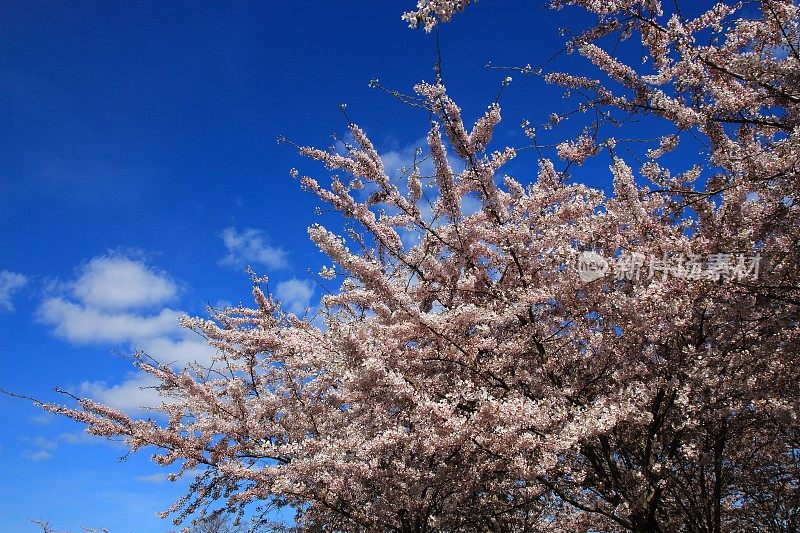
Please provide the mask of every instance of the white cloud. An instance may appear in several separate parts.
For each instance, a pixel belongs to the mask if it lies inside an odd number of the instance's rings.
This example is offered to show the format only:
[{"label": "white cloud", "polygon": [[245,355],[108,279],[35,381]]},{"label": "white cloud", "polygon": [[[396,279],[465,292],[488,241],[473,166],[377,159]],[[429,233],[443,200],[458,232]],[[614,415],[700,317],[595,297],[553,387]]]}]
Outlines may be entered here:
[{"label": "white cloud", "polygon": [[53,326],[56,334],[74,343],[117,343],[134,341],[145,338],[150,338],[174,332],[178,327],[178,319],[183,313],[166,308],[155,315],[144,316],[133,313],[115,313],[90,307],[83,304],[71,302],[58,297],[45,300],[39,310],[40,319],[45,323]]},{"label": "white cloud", "polygon": [[[63,285],[71,290],[71,295],[52,296],[44,300],[39,309],[39,321],[51,326],[55,334],[75,344],[109,344],[135,351],[143,351],[160,362],[171,364],[180,370],[193,362],[208,365],[214,350],[198,335],[181,327],[177,319],[185,313],[166,307],[150,310],[155,305],[162,305],[177,294],[176,284],[164,273],[159,273],[142,262],[123,257],[100,256],[89,261],[80,273],[78,279]],[[131,413],[139,412],[141,408],[157,406],[163,400],[152,387],[156,382],[147,374],[135,373],[117,385],[96,381],[87,381],[80,385],[80,394]]]},{"label": "white cloud", "polygon": [[92,259],[84,268],[81,275],[73,284],[73,295],[88,306],[98,309],[119,310],[160,305],[171,300],[177,293],[177,286],[166,274],[154,271],[141,262],[124,257],[103,256]]},{"label": "white cloud", "polygon": [[[119,384],[110,384],[104,381],[85,381],[81,383],[78,391],[80,396],[91,398],[101,403],[109,405],[128,413],[135,414],[158,406],[165,402],[170,403],[170,398],[161,395],[155,387],[158,383],[151,375],[140,372],[132,372]],[[141,350],[159,361],[180,369],[194,363],[209,367],[211,356],[216,352],[200,337],[196,337],[193,332],[177,328],[171,337],[163,336],[140,340],[131,345],[131,350]]]},{"label": "white cloud", "polygon": [[158,406],[165,400],[154,387],[157,385],[157,381],[151,375],[142,373],[131,373],[125,382],[115,385],[110,385],[102,381],[85,381],[80,384],[79,395],[83,397],[88,397],[98,402],[115,408],[128,413],[138,413],[144,410]]},{"label": "white cloud", "polygon": [[258,264],[273,269],[283,268],[287,266],[286,251],[279,247],[270,246],[264,234],[258,230],[249,228],[240,233],[234,227],[229,227],[222,232],[221,236],[228,253],[220,263],[241,267]]},{"label": "white cloud", "polygon": [[214,353],[214,349],[209,346],[203,338],[190,331],[182,329],[178,332],[183,338],[159,337],[143,340],[138,344],[138,348],[156,358],[161,362],[180,367],[196,362],[208,366],[211,357]]},{"label": "white cloud", "polygon": [[[415,154],[418,149],[422,149],[422,154],[416,157],[420,175],[424,177],[433,177],[435,173],[435,169],[426,137],[423,137],[401,148],[384,152],[380,154],[387,175],[393,178],[398,178],[410,174],[415,158]],[[457,173],[464,168],[464,162],[459,158],[453,154],[451,149],[446,156],[452,170]]]},{"label": "white cloud", "polygon": [[0,311],[5,311],[10,312],[14,310],[14,307],[11,300],[13,293],[17,291],[27,284],[28,280],[27,277],[19,273],[4,270],[0,272]]},{"label": "white cloud", "polygon": [[[423,154],[416,156],[419,173],[423,178],[423,198],[419,200],[417,205],[421,212],[424,221],[437,227],[441,222],[434,219],[430,203],[425,197],[432,198],[436,196],[437,190],[435,183],[435,168],[426,137],[422,137],[416,141],[401,148],[384,152],[380,154],[387,175],[398,181],[398,185],[402,192],[406,193],[407,182],[402,178],[410,174],[413,167],[416,151],[421,148]],[[476,212],[481,208],[480,199],[474,195],[466,195],[461,200],[461,210],[465,217]],[[400,227],[399,232],[404,246],[408,249],[419,243],[421,235],[417,229],[408,230]],[[456,156],[449,150],[447,160],[453,172],[457,174],[464,169],[464,162]],[[367,185],[360,198],[364,199],[376,190],[375,186]],[[387,212],[394,213],[395,209],[387,207]]]},{"label": "white cloud", "polygon": [[[423,154],[427,154],[428,148],[427,137],[421,137],[414,142],[404,147],[394,150],[390,150],[380,154],[387,175],[394,178],[409,174],[413,166],[416,151],[422,148]],[[430,157],[426,158],[423,155],[416,158],[419,166],[421,175],[432,175],[434,168]]]},{"label": "white cloud", "polygon": [[313,286],[310,281],[304,281],[296,278],[290,280],[278,283],[275,292],[277,299],[281,301],[283,309],[298,315],[302,315],[309,306],[314,291]]}]

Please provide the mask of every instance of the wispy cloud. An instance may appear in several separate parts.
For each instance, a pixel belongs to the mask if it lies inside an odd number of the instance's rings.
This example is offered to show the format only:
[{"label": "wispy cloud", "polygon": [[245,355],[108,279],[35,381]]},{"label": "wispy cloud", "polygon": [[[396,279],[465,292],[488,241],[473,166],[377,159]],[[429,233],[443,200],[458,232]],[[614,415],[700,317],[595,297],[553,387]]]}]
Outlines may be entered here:
[{"label": "wispy cloud", "polygon": [[0,271],[0,311],[10,312],[14,310],[12,299],[13,294],[27,284],[28,278],[22,274],[5,270]]},{"label": "wispy cloud", "polygon": [[235,228],[229,227],[222,232],[221,237],[228,253],[220,262],[224,264],[239,267],[258,265],[273,269],[285,268],[288,264],[286,251],[279,247],[272,246],[263,232],[250,228],[244,230],[240,232]]},{"label": "wispy cloud", "polygon": [[31,447],[31,449],[25,450],[21,454],[23,458],[34,461],[43,461],[53,458],[53,453],[58,447],[58,443],[43,437],[36,437],[32,438],[23,438]]},{"label": "wispy cloud", "polygon": [[84,432],[61,432],[58,437],[59,441],[72,445],[81,444],[104,444],[110,442],[106,438],[94,435]]},{"label": "wispy cloud", "polygon": [[307,280],[300,280],[296,278],[278,283],[276,287],[275,296],[281,301],[283,309],[299,316],[303,314],[309,307],[314,291],[312,283]]},{"label": "wispy cloud", "polygon": [[163,473],[154,473],[154,474],[135,476],[135,480],[141,483],[150,484],[160,484],[168,481],[167,475]]},{"label": "wispy cloud", "polygon": [[54,457],[52,453],[44,450],[37,450],[35,451],[31,450],[27,450],[22,452],[22,457],[29,460],[36,461],[43,461],[48,460]]}]

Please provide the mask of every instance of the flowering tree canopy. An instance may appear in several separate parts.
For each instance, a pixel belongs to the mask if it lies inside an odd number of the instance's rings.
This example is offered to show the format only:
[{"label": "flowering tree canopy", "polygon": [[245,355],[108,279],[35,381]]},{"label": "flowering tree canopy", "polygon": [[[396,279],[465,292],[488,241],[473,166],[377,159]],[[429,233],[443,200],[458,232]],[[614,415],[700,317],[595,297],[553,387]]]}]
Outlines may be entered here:
[{"label": "flowering tree canopy", "polygon": [[[765,0],[739,5],[721,3],[696,18],[686,18],[673,3],[656,0],[555,0],[552,7],[578,6],[597,15],[598,24],[570,38],[566,48],[588,58],[604,81],[552,71],[545,79],[577,94],[580,110],[601,118],[577,138],[559,143],[556,154],[571,164],[608,156],[614,192],[607,194],[570,180],[544,155],[531,185],[502,173],[516,149],[489,149],[502,109],[494,102],[470,127],[441,81],[418,84],[409,100],[431,113],[426,144],[400,181],[391,178],[373,144],[355,123],[342,150],[298,149],[337,174],[324,183],[294,171],[301,184],[351,223],[344,237],[316,224],[308,234],[333,263],[320,274],[334,284],[315,320],[285,313],[254,274],[255,307],[234,307],[185,322],[218,350],[212,369],[195,366],[179,371],[141,357],[137,365],[159,381],[164,419],[138,419],[85,398],[74,407],[43,406],[86,424],[91,434],[124,437],[132,450],[155,446],[154,461],[198,476],[187,495],[169,510],[178,522],[216,500],[220,511],[240,511],[250,503],[294,508],[301,528],[352,531],[797,531],[800,526],[800,380],[798,159],[800,155],[800,7],[791,0]],[[651,114],[672,128],[639,162],[627,161],[598,124],[611,126],[634,114]],[[404,19],[429,30],[467,7],[467,1],[422,0]],[[698,147],[688,168],[670,170],[658,160],[688,135]],[[608,51],[615,40],[639,39],[648,62],[633,68]],[[595,269],[579,268],[590,256]]]}]

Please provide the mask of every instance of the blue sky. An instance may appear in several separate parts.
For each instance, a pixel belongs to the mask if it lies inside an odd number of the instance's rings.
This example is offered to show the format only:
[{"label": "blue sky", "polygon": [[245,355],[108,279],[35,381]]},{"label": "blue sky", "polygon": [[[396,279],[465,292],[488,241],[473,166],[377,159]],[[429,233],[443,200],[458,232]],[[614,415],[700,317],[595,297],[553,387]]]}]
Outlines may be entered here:
[{"label": "blue sky", "polygon": [[[317,304],[320,295],[310,277],[325,261],[308,239],[305,228],[317,221],[315,202],[287,173],[292,166],[325,180],[327,171],[274,141],[280,134],[298,143],[326,147],[346,126],[338,105],[346,101],[350,117],[365,128],[387,160],[401,162],[426,133],[428,116],[367,86],[376,77],[386,86],[410,92],[414,82],[431,79],[436,47],[432,35],[407,30],[399,15],[414,2],[42,2],[6,1],[0,5],[0,357],[0,387],[47,401],[59,401],[55,386],[91,395],[133,411],[147,398],[124,355],[143,348],[159,359],[179,362],[208,356],[199,339],[178,329],[175,318],[181,314],[203,315],[205,306],[249,301],[250,287],[245,265],[270,276],[270,285],[293,311]],[[26,517],[48,518],[59,528],[77,531],[82,526],[102,526],[114,531],[168,531],[171,525],[154,517],[182,493],[182,485],[165,482],[164,471],[149,463],[147,452],[119,462],[123,447],[85,436],[80,425],[43,414],[27,402],[0,397],[0,530],[11,532],[35,531]],[[477,117],[494,98],[505,73],[483,69],[486,63],[517,65],[541,63],[561,46],[558,27],[576,23],[575,11],[547,12],[537,2],[485,0],[441,30],[445,80],[469,119]],[[567,108],[558,90],[539,81],[517,79],[504,95],[505,122],[498,144],[523,145],[519,121],[544,122],[551,111]],[[509,170],[524,182],[536,176],[533,156],[516,160]],[[579,60],[569,57],[561,63],[567,67]],[[607,171],[595,183],[608,184]]]}]

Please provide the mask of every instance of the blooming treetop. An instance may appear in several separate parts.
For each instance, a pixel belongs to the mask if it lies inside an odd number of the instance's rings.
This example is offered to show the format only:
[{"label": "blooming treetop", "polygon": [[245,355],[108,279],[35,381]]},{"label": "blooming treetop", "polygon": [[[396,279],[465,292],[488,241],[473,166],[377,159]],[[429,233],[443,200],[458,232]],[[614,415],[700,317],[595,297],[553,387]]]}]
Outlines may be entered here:
[{"label": "blooming treetop", "polygon": [[[301,185],[354,224],[344,237],[316,224],[308,235],[334,264],[321,274],[339,286],[323,298],[320,321],[285,314],[254,275],[254,308],[235,307],[184,322],[217,349],[214,367],[176,370],[141,357],[138,366],[160,382],[165,420],[140,420],[86,398],[75,407],[43,406],[85,423],[92,434],[124,437],[132,450],[155,446],[154,461],[199,475],[188,493],[169,510],[179,521],[213,501],[233,512],[253,502],[294,508],[302,528],[353,531],[790,531],[800,518],[798,327],[799,282],[798,159],[800,152],[800,8],[791,0],[762,0],[747,17],[740,5],[719,4],[695,19],[657,0],[557,0],[553,7],[579,6],[598,15],[598,24],[571,39],[568,47],[589,59],[611,82],[552,72],[545,79],[580,94],[581,106],[614,122],[616,114],[654,113],[675,129],[634,166],[593,128],[557,147],[559,157],[576,163],[608,154],[613,194],[568,181],[552,160],[543,157],[532,185],[502,173],[516,152],[513,148],[488,149],[502,113],[496,102],[470,126],[442,83],[419,83],[413,102],[432,113],[423,156],[433,164],[430,176],[416,159],[400,183],[390,178],[377,151],[360,127],[350,124],[351,142],[338,152],[302,147],[298,150],[336,173],[327,183],[299,175]],[[720,278],[602,276],[587,282],[574,265],[588,251],[610,259],[623,255],[709,257],[718,254],[757,254],[764,259],[758,277]],[[405,20],[429,29],[464,9],[468,2],[421,1]],[[694,153],[696,166],[675,173],[658,162],[689,131],[707,147]],[[603,47],[613,37],[639,38],[648,58],[647,68],[626,66]],[[475,212],[462,208],[466,198],[480,200]]]}]

